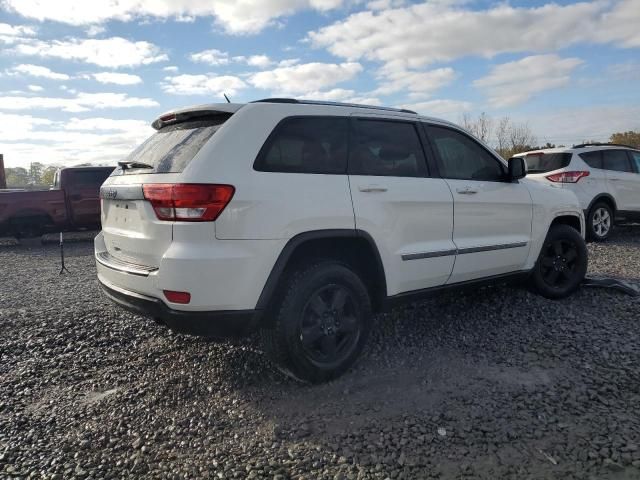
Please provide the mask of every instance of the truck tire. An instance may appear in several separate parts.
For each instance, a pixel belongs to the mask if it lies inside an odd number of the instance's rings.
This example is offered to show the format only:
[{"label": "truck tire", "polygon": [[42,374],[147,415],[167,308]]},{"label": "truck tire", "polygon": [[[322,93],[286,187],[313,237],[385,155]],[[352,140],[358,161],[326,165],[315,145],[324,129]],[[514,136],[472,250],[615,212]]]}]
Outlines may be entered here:
[{"label": "truck tire", "polygon": [[551,227],[544,242],[531,276],[531,282],[535,290],[541,295],[550,299],[558,299],[567,297],[577,289],[583,280],[587,271],[588,253],[585,242],[579,232],[570,226],[560,224]]},{"label": "truck tire", "polygon": [[610,206],[606,203],[602,202],[597,202],[590,210],[587,216],[586,221],[587,239],[594,241],[605,241],[610,235],[614,226],[614,213]]},{"label": "truck tire", "polygon": [[288,374],[300,380],[315,383],[327,381],[340,376],[353,364],[363,349],[371,326],[372,308],[368,290],[360,278],[350,267],[332,260],[319,260],[299,269],[285,281],[281,299],[275,307],[273,327],[263,330],[263,340],[265,349],[275,363]]}]

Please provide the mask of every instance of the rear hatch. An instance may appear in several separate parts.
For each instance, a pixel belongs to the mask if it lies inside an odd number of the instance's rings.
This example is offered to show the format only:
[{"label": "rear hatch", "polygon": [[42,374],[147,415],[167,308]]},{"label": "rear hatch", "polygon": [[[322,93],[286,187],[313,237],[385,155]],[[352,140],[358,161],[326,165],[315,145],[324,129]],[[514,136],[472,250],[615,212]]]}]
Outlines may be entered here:
[{"label": "rear hatch", "polygon": [[149,267],[158,267],[163,256],[172,242],[174,221],[169,218],[161,219],[162,215],[146,198],[152,183],[156,188],[179,183],[181,174],[198,152],[232,114],[228,111],[219,111],[207,109],[164,115],[152,124],[158,130],[126,158],[101,187],[101,219],[104,238],[107,251],[103,253],[107,258],[114,257],[116,261]]}]

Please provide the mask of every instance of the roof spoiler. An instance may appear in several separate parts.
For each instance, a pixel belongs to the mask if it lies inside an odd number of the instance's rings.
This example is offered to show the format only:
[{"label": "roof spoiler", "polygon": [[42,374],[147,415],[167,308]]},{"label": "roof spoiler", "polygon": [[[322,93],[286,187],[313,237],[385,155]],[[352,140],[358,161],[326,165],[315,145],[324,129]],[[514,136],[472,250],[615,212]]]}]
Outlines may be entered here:
[{"label": "roof spoiler", "polygon": [[152,127],[157,130],[169,125],[180,123],[190,120],[210,118],[220,116],[229,117],[244,105],[238,104],[226,103],[228,104],[219,104],[198,106],[190,107],[165,113],[152,122]]}]

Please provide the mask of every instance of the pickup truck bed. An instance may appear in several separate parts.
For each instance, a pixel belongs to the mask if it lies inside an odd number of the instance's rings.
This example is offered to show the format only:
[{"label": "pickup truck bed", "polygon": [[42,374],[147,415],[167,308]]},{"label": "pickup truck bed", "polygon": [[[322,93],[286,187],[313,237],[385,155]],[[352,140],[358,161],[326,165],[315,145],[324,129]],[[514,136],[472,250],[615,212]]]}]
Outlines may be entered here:
[{"label": "pickup truck bed", "polygon": [[96,227],[100,224],[99,187],[112,171],[113,167],[78,167],[59,170],[56,174],[54,188],[50,190],[0,190],[0,236],[15,236],[19,238],[35,237],[47,232],[68,231]]}]

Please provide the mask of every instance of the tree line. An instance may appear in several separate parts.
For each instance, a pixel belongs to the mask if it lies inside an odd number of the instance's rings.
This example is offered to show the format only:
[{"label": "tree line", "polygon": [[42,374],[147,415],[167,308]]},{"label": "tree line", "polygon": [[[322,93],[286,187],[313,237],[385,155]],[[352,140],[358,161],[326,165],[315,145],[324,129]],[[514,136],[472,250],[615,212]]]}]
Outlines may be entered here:
[{"label": "tree line", "polygon": [[38,189],[49,188],[53,186],[55,173],[60,167],[58,166],[47,166],[39,162],[32,162],[28,168],[21,167],[5,168],[6,180],[8,188],[32,189]]},{"label": "tree line", "polygon": [[[497,120],[494,119],[483,112],[475,118],[466,112],[461,118],[460,125],[485,143],[491,145],[503,158],[507,159],[518,153],[533,150],[557,147],[549,142],[540,146],[535,135],[526,121],[521,123],[512,121],[509,117],[503,117]],[[608,140],[612,143],[626,145],[636,148],[640,148],[640,131],[614,132]],[[585,141],[582,143],[596,143],[591,141]],[[565,145],[556,145],[560,148]]]}]

